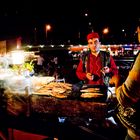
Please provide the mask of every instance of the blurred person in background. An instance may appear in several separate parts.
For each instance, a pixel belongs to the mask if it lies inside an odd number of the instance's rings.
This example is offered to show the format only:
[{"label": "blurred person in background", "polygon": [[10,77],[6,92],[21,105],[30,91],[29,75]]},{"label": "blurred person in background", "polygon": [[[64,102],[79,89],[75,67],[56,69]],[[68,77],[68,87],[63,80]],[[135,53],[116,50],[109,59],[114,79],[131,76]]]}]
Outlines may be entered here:
[{"label": "blurred person in background", "polygon": [[37,73],[39,74],[43,72],[43,64],[45,60],[44,59],[43,55],[41,54],[40,54],[37,59]]}]

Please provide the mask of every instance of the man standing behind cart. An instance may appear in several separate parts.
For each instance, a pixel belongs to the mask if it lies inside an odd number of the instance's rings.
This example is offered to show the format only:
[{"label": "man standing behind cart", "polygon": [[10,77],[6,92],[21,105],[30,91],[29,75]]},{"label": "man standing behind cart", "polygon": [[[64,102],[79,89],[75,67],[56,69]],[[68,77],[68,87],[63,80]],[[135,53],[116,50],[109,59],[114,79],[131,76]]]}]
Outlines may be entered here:
[{"label": "man standing behind cart", "polygon": [[106,85],[107,87],[109,83],[109,79],[114,75],[118,74],[118,70],[116,65],[114,61],[112,56],[108,53],[110,52],[101,51],[100,48],[101,44],[99,40],[99,34],[95,32],[91,32],[93,33],[89,33],[87,36],[88,47],[89,51],[84,54],[83,52],[83,54],[78,65],[76,72],[77,77],[81,80],[84,81],[85,84],[102,85]]},{"label": "man standing behind cart", "polygon": [[[76,70],[76,74],[78,78],[83,82],[81,83],[87,86],[87,87],[91,87],[95,88],[97,87],[104,96],[102,96],[104,102],[108,98],[107,91],[108,91],[109,83],[110,80],[113,75],[118,75],[118,70],[114,60],[110,53],[105,51],[100,50],[101,44],[99,40],[99,34],[95,32],[94,32],[87,34],[88,50],[88,51],[83,53],[77,68]],[[90,94],[93,96],[94,96],[94,94]],[[86,94],[83,94],[80,96],[84,95]],[[87,95],[89,95],[88,93]]]}]

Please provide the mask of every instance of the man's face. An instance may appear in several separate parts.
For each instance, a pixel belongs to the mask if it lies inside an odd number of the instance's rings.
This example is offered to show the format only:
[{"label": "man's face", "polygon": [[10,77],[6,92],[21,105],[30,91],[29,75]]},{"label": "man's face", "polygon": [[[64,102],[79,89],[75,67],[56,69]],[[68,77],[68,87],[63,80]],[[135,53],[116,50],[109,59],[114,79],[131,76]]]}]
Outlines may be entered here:
[{"label": "man's face", "polygon": [[89,39],[88,42],[88,47],[91,51],[92,52],[96,53],[97,52],[100,50],[100,43],[98,38],[92,38],[94,39]]}]

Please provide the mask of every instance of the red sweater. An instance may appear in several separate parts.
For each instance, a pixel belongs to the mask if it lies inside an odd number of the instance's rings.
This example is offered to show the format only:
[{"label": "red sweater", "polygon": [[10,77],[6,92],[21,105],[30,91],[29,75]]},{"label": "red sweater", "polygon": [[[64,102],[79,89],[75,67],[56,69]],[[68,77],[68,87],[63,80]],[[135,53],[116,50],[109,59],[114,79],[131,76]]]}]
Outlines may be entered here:
[{"label": "red sweater", "polygon": [[[91,59],[85,64],[88,70],[84,71],[83,68],[83,63],[81,58],[78,66],[76,72],[77,77],[81,80],[85,80],[83,81],[87,80],[86,75],[87,71],[88,72],[92,74],[95,74],[100,78],[96,81],[92,80],[88,80],[87,83],[88,84],[104,85],[103,84],[103,77],[102,77],[103,75],[101,71],[102,67],[100,53],[99,53],[97,57],[93,55],[90,53],[89,59]],[[110,73],[112,73],[112,75],[118,74],[118,70],[116,65],[112,56],[110,54]],[[89,61],[89,65],[88,63]]]}]

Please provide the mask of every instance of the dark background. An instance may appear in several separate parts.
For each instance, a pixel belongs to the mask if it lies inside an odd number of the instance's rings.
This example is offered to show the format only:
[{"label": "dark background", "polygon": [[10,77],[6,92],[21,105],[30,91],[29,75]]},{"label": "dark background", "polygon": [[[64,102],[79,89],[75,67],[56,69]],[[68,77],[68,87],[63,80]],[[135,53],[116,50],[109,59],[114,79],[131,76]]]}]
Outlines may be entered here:
[{"label": "dark background", "polygon": [[[45,25],[49,23],[52,27],[52,30],[48,32],[47,39],[49,44],[80,44],[78,43],[86,44],[86,35],[91,31],[97,31],[100,35],[103,43],[112,43],[110,44],[119,43],[137,43],[137,38],[136,29],[139,24],[140,20],[139,6],[138,1],[134,0],[133,1],[119,0],[110,1],[106,0],[85,0],[81,1],[71,0],[64,1],[58,0],[57,1],[51,0],[52,1],[46,0],[13,0],[11,1],[5,0],[1,2],[0,15],[0,40],[8,39],[16,37],[21,36],[24,43],[31,44],[46,44],[46,38]],[[104,27],[109,27],[110,31],[107,36],[102,36],[102,31]],[[122,33],[122,29],[125,29],[125,33]],[[86,13],[89,16],[85,16]]]}]

